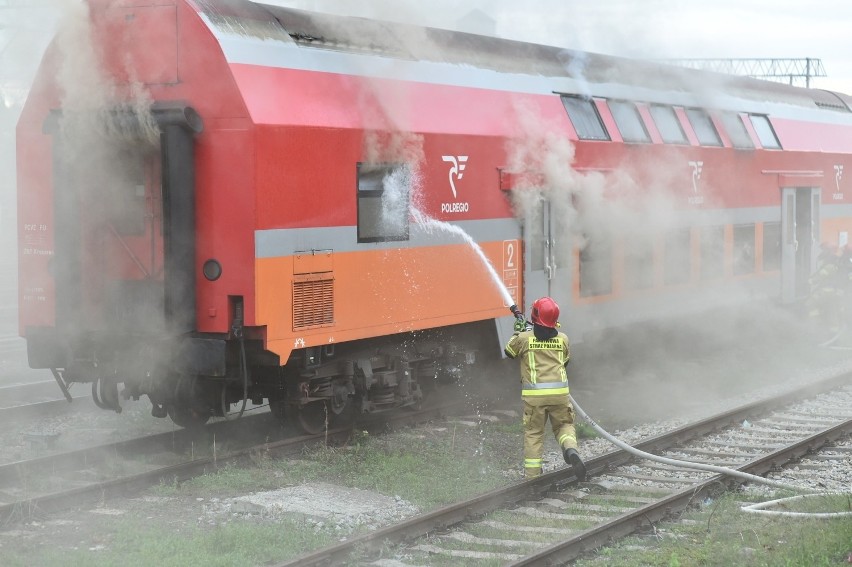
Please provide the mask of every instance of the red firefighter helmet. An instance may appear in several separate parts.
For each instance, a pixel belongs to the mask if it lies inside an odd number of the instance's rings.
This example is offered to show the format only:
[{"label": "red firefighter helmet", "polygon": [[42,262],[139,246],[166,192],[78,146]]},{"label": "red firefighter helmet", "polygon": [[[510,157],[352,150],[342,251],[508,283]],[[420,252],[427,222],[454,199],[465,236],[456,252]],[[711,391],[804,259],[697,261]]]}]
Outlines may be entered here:
[{"label": "red firefighter helmet", "polygon": [[551,297],[542,297],[535,301],[532,306],[531,315],[531,319],[534,324],[550,328],[556,328],[560,311],[558,304]]}]

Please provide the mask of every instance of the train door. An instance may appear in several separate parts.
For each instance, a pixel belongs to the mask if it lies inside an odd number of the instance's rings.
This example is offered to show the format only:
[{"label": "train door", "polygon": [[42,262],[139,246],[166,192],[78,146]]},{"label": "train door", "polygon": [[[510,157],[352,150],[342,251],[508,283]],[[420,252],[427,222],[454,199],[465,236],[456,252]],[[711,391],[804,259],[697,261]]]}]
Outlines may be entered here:
[{"label": "train door", "polygon": [[[62,113],[54,110],[45,121],[43,130],[52,134],[53,204],[53,252],[48,266],[54,283],[55,326],[26,330],[29,363],[32,368],[69,368],[73,363],[81,368],[78,378],[94,374],[95,357],[116,356],[117,349],[137,344],[140,333],[159,342],[167,331],[176,335],[191,332],[196,328],[195,274],[195,135],[202,131],[202,121],[195,111],[181,102],[157,102],[150,111],[158,131],[149,133],[139,116],[118,111],[104,115],[115,121],[104,124],[93,120],[65,120]],[[103,141],[96,144],[73,144],[84,136]]]},{"label": "train door", "polygon": [[571,284],[570,279],[570,245],[567,240],[568,233],[555,208],[549,200],[543,198],[537,210],[527,218],[524,226],[525,262],[524,307],[528,310],[534,301],[543,296],[552,297],[560,306],[562,314],[560,319],[566,319],[570,303]]},{"label": "train door", "polygon": [[781,294],[782,302],[788,303],[803,299],[810,293],[808,279],[815,269],[820,241],[820,188],[782,188],[782,233]]}]

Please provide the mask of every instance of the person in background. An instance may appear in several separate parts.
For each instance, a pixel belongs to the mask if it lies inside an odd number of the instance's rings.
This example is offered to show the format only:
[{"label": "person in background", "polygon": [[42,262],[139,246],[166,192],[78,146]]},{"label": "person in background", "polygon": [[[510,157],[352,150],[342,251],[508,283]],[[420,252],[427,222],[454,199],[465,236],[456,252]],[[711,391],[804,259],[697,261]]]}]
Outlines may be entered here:
[{"label": "person in background", "polygon": [[840,270],[840,265],[837,247],[827,243],[823,243],[818,257],[816,270],[809,279],[810,289],[810,294],[806,302],[809,316],[827,326],[829,331],[834,332],[839,331],[842,323],[843,297],[846,285],[839,285],[838,277]]},{"label": "person in background", "polygon": [[582,482],[585,478],[586,470],[577,448],[573,406],[570,401],[566,369],[570,356],[569,340],[566,334],[558,331],[559,306],[551,297],[542,297],[533,303],[531,311],[532,330],[527,330],[527,324],[517,306],[510,308],[516,317],[514,333],[505,348],[507,357],[520,360],[523,405],[524,443],[524,469],[526,478],[542,475],[542,461],[544,430],[548,417],[558,443],[562,449],[565,462],[571,465],[575,477]]}]

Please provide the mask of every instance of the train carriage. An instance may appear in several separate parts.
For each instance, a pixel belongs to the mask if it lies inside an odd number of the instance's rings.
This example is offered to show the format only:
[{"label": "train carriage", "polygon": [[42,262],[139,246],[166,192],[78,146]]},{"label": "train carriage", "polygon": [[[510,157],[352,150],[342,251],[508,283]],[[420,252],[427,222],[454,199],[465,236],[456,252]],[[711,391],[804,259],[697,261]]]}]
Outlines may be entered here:
[{"label": "train carriage", "polygon": [[852,151],[852,115],[849,96],[469,34],[299,11],[242,0],[88,0],[86,12],[61,32],[48,50],[18,125],[20,327],[32,368],[50,368],[62,388],[73,382],[89,382],[99,406],[120,411],[122,398],[149,396],[154,414],[190,426],[230,411],[233,404],[268,401],[276,416],[291,416],[308,432],[351,419],[357,413],[415,405],[435,382],[454,382],[475,362],[498,357],[511,328],[508,304],[528,305],[541,294],[557,299],[573,339],[600,330],[744,300],[758,292],[790,304],[804,297],[820,241],[846,244],[852,220],[843,174]]}]

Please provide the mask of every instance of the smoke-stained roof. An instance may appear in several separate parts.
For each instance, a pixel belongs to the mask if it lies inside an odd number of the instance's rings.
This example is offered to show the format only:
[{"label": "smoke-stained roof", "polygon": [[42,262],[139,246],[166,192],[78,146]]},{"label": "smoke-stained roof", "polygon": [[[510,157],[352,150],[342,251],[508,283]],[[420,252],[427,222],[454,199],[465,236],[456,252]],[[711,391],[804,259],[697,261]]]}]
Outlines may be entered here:
[{"label": "smoke-stained roof", "polygon": [[848,99],[827,91],[801,88],[774,82],[697,70],[662,63],[630,59],[494,37],[364,18],[310,12],[244,0],[196,0],[197,5],[219,31],[294,44],[304,48],[373,55],[389,58],[471,67],[503,73],[579,80],[590,85],[615,84],[659,91],[699,92],[716,89],[728,96],[755,101],[771,101],[814,109],[821,108],[849,112]]}]

